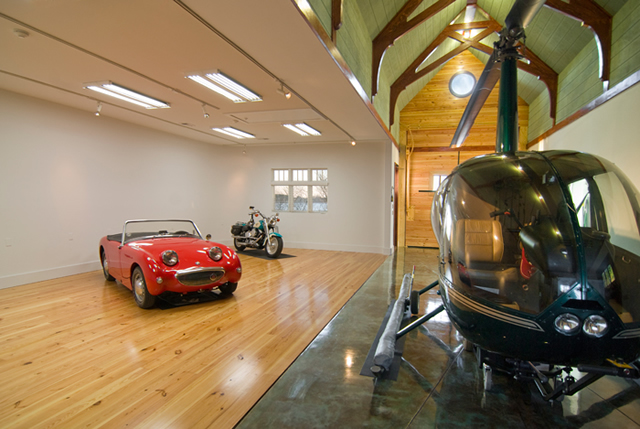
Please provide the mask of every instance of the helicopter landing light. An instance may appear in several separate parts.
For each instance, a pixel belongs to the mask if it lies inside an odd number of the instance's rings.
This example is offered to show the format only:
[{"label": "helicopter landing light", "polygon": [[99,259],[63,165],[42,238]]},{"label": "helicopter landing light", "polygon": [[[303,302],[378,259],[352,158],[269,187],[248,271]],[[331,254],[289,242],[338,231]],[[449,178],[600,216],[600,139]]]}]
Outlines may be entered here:
[{"label": "helicopter landing light", "polygon": [[578,317],[573,314],[569,313],[565,313],[560,315],[555,319],[554,323],[556,330],[562,334],[567,335],[571,335],[577,333],[580,327],[580,321]]},{"label": "helicopter landing light", "polygon": [[606,321],[602,316],[596,315],[590,315],[585,321],[583,325],[583,330],[587,335],[592,336],[598,338],[602,337],[606,332],[608,328],[608,325]]}]

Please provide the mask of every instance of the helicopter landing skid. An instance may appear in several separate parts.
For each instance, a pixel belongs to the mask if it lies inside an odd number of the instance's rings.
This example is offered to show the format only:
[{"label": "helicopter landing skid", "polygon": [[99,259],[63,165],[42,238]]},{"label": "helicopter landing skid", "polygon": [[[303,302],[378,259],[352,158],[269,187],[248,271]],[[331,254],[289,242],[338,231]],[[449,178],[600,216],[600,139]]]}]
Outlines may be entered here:
[{"label": "helicopter landing skid", "polygon": [[412,314],[417,314],[419,310],[419,304],[420,296],[437,286],[440,282],[436,281],[421,290],[413,290],[413,281],[415,274],[415,265],[411,272],[404,275],[398,298],[390,304],[382,325],[365,361],[361,375],[371,376],[381,378],[389,376],[392,364],[401,357],[402,353],[396,345],[407,333],[417,328],[443,310],[445,306],[441,305],[428,314],[424,315],[406,326],[400,329],[405,314],[409,309]]},{"label": "helicopter landing skid", "polygon": [[542,364],[508,358],[498,354],[476,347],[475,352],[479,367],[483,370],[485,390],[489,390],[492,386],[491,375],[493,369],[509,374],[517,380],[532,380],[545,401],[562,400],[564,396],[571,396],[606,375],[620,377],[628,379],[640,379],[640,370],[636,364],[629,364],[608,359],[604,365],[578,365],[577,370],[585,374],[577,379],[572,373],[573,368]]}]

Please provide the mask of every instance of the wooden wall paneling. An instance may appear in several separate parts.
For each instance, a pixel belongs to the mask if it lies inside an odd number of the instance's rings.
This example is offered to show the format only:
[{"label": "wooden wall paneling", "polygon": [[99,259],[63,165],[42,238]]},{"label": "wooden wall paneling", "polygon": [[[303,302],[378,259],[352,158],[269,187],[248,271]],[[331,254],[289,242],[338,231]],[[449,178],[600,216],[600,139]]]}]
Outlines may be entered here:
[{"label": "wooden wall paneling", "polygon": [[[408,207],[406,215],[406,245],[420,247],[438,247],[431,226],[431,206],[434,192],[419,192],[432,190],[431,178],[433,174],[449,174],[459,163],[476,156],[495,152],[495,146],[498,105],[499,83],[493,90],[479,114],[463,146],[457,149],[449,148],[456,129],[468,102],[468,98],[460,99],[450,94],[448,86],[449,81],[454,74],[463,69],[472,72],[478,79],[485,65],[467,50],[449,61],[414,98],[405,107],[400,114],[400,126],[405,132],[407,151],[413,150],[408,167],[410,171],[407,187]],[[520,134],[519,148],[525,150],[528,130],[528,106],[520,97],[518,101]],[[465,146],[471,149],[465,151]]]}]

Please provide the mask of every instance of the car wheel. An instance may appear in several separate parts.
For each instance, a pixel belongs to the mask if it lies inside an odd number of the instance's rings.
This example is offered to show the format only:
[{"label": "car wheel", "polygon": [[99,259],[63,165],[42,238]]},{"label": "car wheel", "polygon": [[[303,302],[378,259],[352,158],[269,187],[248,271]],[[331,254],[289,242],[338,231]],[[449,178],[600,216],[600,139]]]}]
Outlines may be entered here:
[{"label": "car wheel", "polygon": [[101,258],[102,268],[104,276],[107,281],[114,281],[115,279],[114,277],[109,274],[108,260],[107,260],[105,251],[103,249],[101,253]]},{"label": "car wheel", "polygon": [[282,238],[274,235],[268,238],[268,240],[265,246],[265,249],[268,257],[273,258],[277,258],[281,253],[283,249],[283,242]]},{"label": "car wheel", "polygon": [[237,283],[233,283],[229,282],[219,286],[219,288],[220,292],[224,295],[230,295],[234,293],[237,288]]},{"label": "car wheel", "polygon": [[246,247],[245,245],[240,244],[240,243],[237,238],[234,238],[234,245],[237,251],[244,251]]},{"label": "car wheel", "polygon": [[142,271],[140,267],[136,267],[133,272],[131,280],[134,297],[137,305],[141,308],[147,309],[155,306],[156,296],[150,294],[147,288],[145,279]]}]

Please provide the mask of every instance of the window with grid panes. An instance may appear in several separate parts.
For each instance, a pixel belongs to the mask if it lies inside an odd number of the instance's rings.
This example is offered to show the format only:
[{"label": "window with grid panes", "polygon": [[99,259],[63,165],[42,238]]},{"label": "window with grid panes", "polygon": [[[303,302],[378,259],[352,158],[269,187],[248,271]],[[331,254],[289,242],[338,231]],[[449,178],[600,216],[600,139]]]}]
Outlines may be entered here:
[{"label": "window with grid panes", "polygon": [[274,199],[274,211],[281,212],[293,212],[324,213],[328,211],[328,169],[324,168],[294,168],[290,169],[273,169],[273,177],[272,184]]}]

